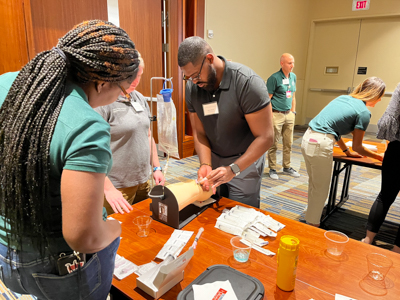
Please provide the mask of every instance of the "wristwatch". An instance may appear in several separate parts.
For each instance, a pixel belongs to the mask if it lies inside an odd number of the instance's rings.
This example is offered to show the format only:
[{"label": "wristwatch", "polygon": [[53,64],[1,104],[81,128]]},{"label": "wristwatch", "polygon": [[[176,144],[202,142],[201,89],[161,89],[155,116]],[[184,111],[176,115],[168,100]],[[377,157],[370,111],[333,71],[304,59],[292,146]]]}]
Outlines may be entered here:
[{"label": "wristwatch", "polygon": [[159,167],[155,167],[153,168],[153,172],[158,171],[156,170],[162,171],[162,169],[159,165]]},{"label": "wristwatch", "polygon": [[241,173],[240,168],[235,164],[233,163],[229,165],[229,166],[234,174],[236,175],[234,176],[237,176]]}]

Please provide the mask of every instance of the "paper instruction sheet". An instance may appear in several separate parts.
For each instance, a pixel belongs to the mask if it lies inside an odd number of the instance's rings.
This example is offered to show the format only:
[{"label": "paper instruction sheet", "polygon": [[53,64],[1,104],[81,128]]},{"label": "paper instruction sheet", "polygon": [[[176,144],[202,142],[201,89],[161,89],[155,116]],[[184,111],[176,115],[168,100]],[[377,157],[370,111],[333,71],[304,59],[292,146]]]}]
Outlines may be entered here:
[{"label": "paper instruction sheet", "polygon": [[163,260],[170,254],[174,255],[175,257],[179,256],[179,255],[183,248],[187,243],[190,239],[194,232],[193,231],[189,231],[179,230],[175,229],[171,236],[160,251],[159,252],[156,257]]}]

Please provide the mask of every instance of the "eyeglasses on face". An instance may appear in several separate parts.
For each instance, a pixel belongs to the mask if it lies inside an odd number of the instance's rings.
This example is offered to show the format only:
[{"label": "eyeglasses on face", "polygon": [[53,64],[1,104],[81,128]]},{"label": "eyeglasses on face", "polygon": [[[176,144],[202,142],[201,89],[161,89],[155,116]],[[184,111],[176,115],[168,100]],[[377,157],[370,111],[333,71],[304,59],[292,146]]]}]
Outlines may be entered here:
[{"label": "eyeglasses on face", "polygon": [[203,59],[198,75],[194,77],[185,77],[187,76],[183,75],[183,80],[188,81],[192,81],[196,80],[196,81],[200,80],[200,79],[202,68],[204,64],[204,62],[206,58],[206,55]]}]

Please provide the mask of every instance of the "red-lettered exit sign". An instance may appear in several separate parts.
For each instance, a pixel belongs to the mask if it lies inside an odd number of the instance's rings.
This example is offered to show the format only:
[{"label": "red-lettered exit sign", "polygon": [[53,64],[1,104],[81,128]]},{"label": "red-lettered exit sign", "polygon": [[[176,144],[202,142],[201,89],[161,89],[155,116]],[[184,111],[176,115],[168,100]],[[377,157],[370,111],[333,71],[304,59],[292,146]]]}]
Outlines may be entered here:
[{"label": "red-lettered exit sign", "polygon": [[353,0],[352,10],[355,11],[364,10],[368,10],[370,5],[370,0],[359,1],[357,0]]}]

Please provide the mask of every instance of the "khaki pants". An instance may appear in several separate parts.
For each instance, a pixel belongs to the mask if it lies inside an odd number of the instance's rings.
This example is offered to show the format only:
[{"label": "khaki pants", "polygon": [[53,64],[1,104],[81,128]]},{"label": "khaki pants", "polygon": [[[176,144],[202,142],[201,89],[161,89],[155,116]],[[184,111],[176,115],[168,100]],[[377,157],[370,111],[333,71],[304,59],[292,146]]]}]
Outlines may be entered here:
[{"label": "khaki pants", "polygon": [[295,119],[295,114],[291,112],[287,114],[273,112],[274,134],[274,143],[268,151],[268,160],[269,168],[276,170],[276,156],[277,146],[279,141],[282,135],[283,153],[283,168],[291,168],[291,153],[293,141],[293,134]]},{"label": "khaki pants", "polygon": [[[141,201],[149,198],[148,194],[150,189],[149,182],[147,181],[146,183],[140,184],[136,186],[124,188],[117,188],[122,194],[125,199],[131,205],[132,205]],[[104,196],[104,206],[106,209],[108,215],[115,213],[108,202]]]},{"label": "khaki pants", "polygon": [[333,157],[333,148],[335,141],[333,134],[326,134],[313,131],[309,128],[304,135],[301,146],[301,150],[304,158],[309,179],[308,192],[308,205],[305,218],[308,223],[316,224],[320,224],[321,215],[329,192],[332,171]]}]

